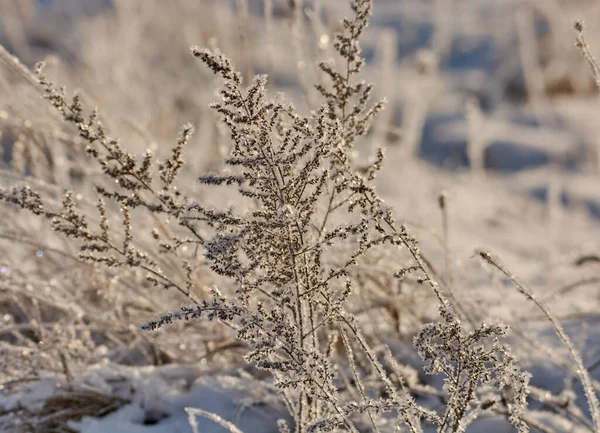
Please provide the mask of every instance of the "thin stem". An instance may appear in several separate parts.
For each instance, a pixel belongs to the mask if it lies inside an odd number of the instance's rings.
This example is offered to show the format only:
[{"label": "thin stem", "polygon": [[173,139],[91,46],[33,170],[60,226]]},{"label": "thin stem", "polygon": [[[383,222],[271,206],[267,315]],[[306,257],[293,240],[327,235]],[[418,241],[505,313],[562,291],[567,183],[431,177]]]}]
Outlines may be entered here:
[{"label": "thin stem", "polygon": [[513,283],[520,293],[533,302],[544,314],[551,323],[560,339],[567,348],[577,367],[576,373],[581,380],[592,417],[595,431],[600,433],[600,411],[598,407],[598,400],[595,393],[592,380],[585,366],[581,357],[574,347],[561,324],[559,323],[551,312],[547,305],[537,298],[533,292],[522,284],[519,280],[504,267],[497,257],[493,256],[488,252],[479,249],[478,253],[481,258],[504,274]]}]

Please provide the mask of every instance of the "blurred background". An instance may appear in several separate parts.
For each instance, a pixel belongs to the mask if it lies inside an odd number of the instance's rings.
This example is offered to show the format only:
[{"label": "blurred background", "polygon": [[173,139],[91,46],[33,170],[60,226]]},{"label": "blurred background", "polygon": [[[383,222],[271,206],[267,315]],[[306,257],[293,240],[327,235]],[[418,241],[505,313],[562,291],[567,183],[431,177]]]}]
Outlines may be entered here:
[{"label": "blurred background", "polygon": [[[596,90],[585,61],[574,46],[573,21],[583,17],[590,22],[588,40],[594,41],[597,33],[594,19],[600,16],[598,4],[593,0],[375,0],[372,24],[362,48],[369,65],[364,74],[376,84],[378,94],[389,99],[388,110],[377,126],[388,140],[431,163],[449,169],[471,167],[513,172],[536,168],[553,163],[594,172],[600,168],[596,130],[585,115]],[[186,50],[190,45],[212,45],[229,54],[248,77],[255,73],[270,73],[272,87],[290,93],[297,92],[303,100],[311,104],[316,96],[310,85],[317,78],[314,63],[331,55],[331,35],[348,4],[343,0],[230,0],[173,1],[167,9],[161,1],[77,0],[1,0],[0,42],[28,66],[48,57],[64,83],[83,89],[101,106],[120,110],[160,136],[172,136],[172,128],[187,116],[192,121],[201,99],[190,91],[200,81]],[[475,139],[469,141],[469,127],[482,129]]]}]

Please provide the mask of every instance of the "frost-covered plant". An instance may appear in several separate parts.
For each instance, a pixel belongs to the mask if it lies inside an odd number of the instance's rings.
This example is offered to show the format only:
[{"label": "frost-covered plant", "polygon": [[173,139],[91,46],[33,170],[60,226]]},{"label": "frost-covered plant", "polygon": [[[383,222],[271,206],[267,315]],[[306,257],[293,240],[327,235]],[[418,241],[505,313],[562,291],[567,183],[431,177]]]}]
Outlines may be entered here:
[{"label": "frost-covered plant", "polygon": [[[504,327],[483,325],[470,330],[461,321],[436,281],[416,242],[375,191],[374,180],[383,160],[383,151],[378,149],[373,162],[361,167],[354,152],[358,139],[367,136],[371,122],[383,103],[370,104],[371,85],[356,79],[362,68],[359,40],[368,23],[371,0],[352,0],[353,18],[344,20],[341,32],[336,35],[334,46],[344,67],[325,62],[319,66],[331,83],[316,86],[325,103],[303,116],[291,104],[267,97],[265,76],[257,76],[247,88],[230,60],[217,51],[195,48],[191,52],[222,79],[221,101],[213,105],[230,134],[232,146],[224,171],[200,176],[200,183],[209,188],[235,187],[240,197],[236,208],[214,208],[199,200],[194,201],[174,183],[183,165],[182,153],[191,136],[192,126],[185,126],[168,159],[158,164],[151,150],[138,158],[107,133],[97,111],[87,115],[77,94],[70,100],[37,68],[37,76],[45,95],[67,123],[75,127],[90,159],[98,164],[108,182],[98,184],[95,218],[79,209],[74,194],[68,190],[57,207],[29,186],[0,189],[0,199],[50,221],[54,231],[79,242],[79,259],[112,268],[141,270],[150,284],[182,293],[192,304],[148,322],[142,328],[154,330],[172,322],[203,317],[225,323],[246,346],[245,361],[272,374],[293,419],[295,432],[381,430],[387,421],[382,412],[395,413],[394,428],[421,432],[424,419],[438,426],[438,432],[459,431],[489,406],[477,400],[490,389],[505,397],[508,417],[523,432],[527,427],[519,416],[525,403],[526,376],[518,371],[513,357],[496,340],[505,333]],[[422,357],[431,362],[430,372],[440,371],[446,375],[446,403],[439,413],[419,406],[412,394],[417,391],[381,361],[376,336],[365,337],[364,321],[352,313],[350,300],[357,295],[358,264],[371,252],[384,249],[395,258],[399,247],[408,252],[412,261],[394,274],[400,281],[410,273],[433,291],[441,305],[442,322],[426,326],[415,341]],[[159,252],[140,246],[134,229],[137,214],[149,215],[157,226],[152,235]],[[205,260],[222,283],[200,298],[196,271]],[[118,229],[108,217],[111,209],[121,215]],[[176,265],[173,272],[163,266],[165,255]],[[162,225],[163,218],[174,220],[174,228]],[[280,422],[281,432],[291,428]]]},{"label": "frost-covered plant", "polygon": [[[357,183],[356,177],[348,178],[350,167],[349,149],[356,138],[367,132],[370,119],[381,105],[366,110],[370,87],[363,84],[351,85],[348,78],[360,70],[357,39],[367,23],[370,1],[354,1],[355,20],[344,23],[346,31],[338,37],[337,50],[348,59],[349,71],[345,78],[329,67],[324,67],[332,77],[337,93],[332,93],[330,103],[303,117],[291,105],[268,100],[265,93],[266,76],[258,76],[247,90],[243,88],[240,75],[223,55],[194,47],[193,53],[224,79],[223,102],[214,105],[231,132],[233,147],[227,162],[230,172],[201,176],[201,183],[218,186],[236,185],[241,195],[250,201],[247,213],[211,209],[199,203],[192,206],[186,218],[212,226],[217,234],[204,243],[205,254],[215,272],[234,281],[236,296],[226,296],[215,289],[212,299],[149,322],[146,327],[153,330],[175,319],[186,319],[204,316],[229,322],[236,327],[238,338],[248,343],[247,361],[273,374],[294,418],[296,431],[302,432],[314,429],[314,420],[335,416],[347,429],[355,430],[350,410],[342,407],[333,348],[339,336],[349,354],[351,349],[347,334],[362,342],[364,351],[370,352],[345,304],[352,291],[352,280],[347,278],[348,270],[370,249],[391,241],[391,236],[381,233],[373,206],[364,199],[368,183],[380,166],[382,155],[366,171],[368,176]],[[355,371],[357,386],[367,401],[359,377]],[[356,104],[349,101],[358,93],[360,97]],[[333,224],[342,214],[346,222]]]},{"label": "frost-covered plant", "polygon": [[[344,32],[336,36],[335,48],[347,64],[341,73],[330,62],[319,65],[333,83],[332,90],[323,85],[317,86],[327,103],[307,116],[302,116],[290,105],[268,100],[265,91],[266,77],[258,76],[247,90],[230,60],[219,53],[194,48],[192,53],[223,78],[222,102],[213,105],[229,129],[234,143],[225,173],[201,176],[201,183],[217,186],[236,185],[241,196],[249,199],[249,210],[244,213],[213,209],[200,204],[193,205],[188,218],[212,225],[218,234],[203,245],[214,272],[235,281],[236,296],[227,296],[214,288],[213,298],[150,321],[144,327],[152,330],[174,321],[205,317],[229,322],[249,347],[246,360],[273,374],[295,420],[295,431],[356,429],[353,412],[365,413],[374,431],[379,431],[377,412],[396,411],[399,425],[404,424],[418,432],[422,416],[439,424],[439,431],[457,431],[478,412],[470,409],[481,386],[513,389],[514,399],[508,404],[510,419],[522,432],[528,429],[518,416],[525,405],[527,377],[519,371],[509,351],[496,340],[505,333],[504,327],[484,325],[468,334],[425,267],[416,242],[403,227],[397,228],[390,210],[377,195],[372,182],[384,156],[380,150],[375,163],[368,167],[356,167],[351,156],[356,139],[366,134],[370,121],[382,105],[367,108],[371,87],[363,82],[353,83],[350,78],[359,73],[362,64],[358,40],[367,23],[370,1],[353,1],[354,20],[343,20]],[[405,394],[401,396],[360,331],[359,322],[348,312],[347,301],[353,291],[353,281],[347,277],[349,271],[370,249],[383,245],[407,247],[416,263],[397,272],[398,279],[419,270],[421,282],[427,282],[441,300],[444,322],[425,328],[416,341],[422,357],[438,365],[460,361],[457,367],[440,369],[447,375],[449,402],[442,418],[419,407]],[[340,359],[333,346],[339,338],[360,400],[343,403],[347,396],[340,387]],[[364,358],[368,366],[385,386],[387,397],[372,398],[357,358]],[[346,222],[333,224],[341,213]]]},{"label": "frost-covered plant", "polygon": [[[428,374],[444,374],[444,389],[448,395],[448,399],[438,432],[448,432],[462,431],[484,410],[498,404],[504,405],[509,415],[509,419],[520,432],[529,431],[528,425],[520,418],[526,405],[527,388],[530,375],[521,371],[508,347],[500,343],[499,339],[507,334],[508,328],[501,324],[482,324],[477,328],[467,332],[458,317],[442,308],[440,312],[442,318],[441,322],[424,325],[415,339],[415,345],[420,356],[429,363],[424,370]],[[498,398],[488,396],[484,400],[477,395],[491,390],[499,390]],[[488,343],[488,339],[492,341],[491,348]]]},{"label": "frost-covered plant", "polygon": [[[93,194],[95,189],[130,194],[110,175],[103,176],[101,169],[112,170],[117,164],[114,151],[109,157],[95,136],[88,130],[85,137],[73,132],[73,124],[82,119],[74,113],[67,123],[50,104],[38,104],[43,91],[59,93],[41,73],[38,77],[0,46],[1,105],[0,120],[2,159],[1,177],[3,202],[0,211],[3,223],[0,231],[2,263],[0,269],[0,353],[0,386],[5,394],[16,392],[22,387],[47,375],[65,378],[68,383],[89,369],[91,364],[108,360],[117,364],[156,365],[176,360],[183,362],[207,356],[208,361],[221,356],[220,347],[227,347],[218,327],[211,326],[211,333],[197,331],[183,344],[165,333],[157,334],[141,333],[134,325],[163,310],[165,304],[178,301],[176,291],[155,291],[152,297],[147,296],[151,285],[142,267],[128,264],[122,246],[126,239],[121,208],[115,200]],[[131,242],[138,257],[146,255],[166,275],[183,288],[186,269],[180,259],[186,259],[195,265],[194,248],[185,243],[176,252],[170,247],[176,243],[176,235],[188,236],[187,228],[172,226],[158,208],[132,210]],[[181,161],[182,141],[171,156],[152,167],[153,188],[162,189],[161,175],[175,194],[180,194],[174,174],[180,175],[176,160]],[[13,419],[18,416],[37,426],[39,420],[24,407],[16,407],[9,413]],[[67,105],[84,108],[78,97],[72,103],[55,100],[68,113]],[[194,293],[200,294],[203,282],[194,272]],[[87,154],[85,143],[99,152],[99,159]],[[160,240],[153,244],[152,226],[156,227]],[[141,164],[141,158],[129,150],[127,154]],[[60,387],[61,392],[68,395],[70,387]],[[147,190],[141,192],[146,200],[152,193]],[[110,123],[103,115],[98,125]],[[51,422],[50,418],[40,414],[39,419]],[[2,415],[0,429],[7,429]],[[153,155],[153,160],[162,156],[160,150]],[[204,324],[198,322],[189,326],[196,328]],[[29,216],[18,207],[31,210]],[[187,257],[180,255],[187,247]],[[44,431],[44,422],[37,427]]]},{"label": "frost-covered plant", "polygon": [[587,369],[580,354],[578,353],[563,327],[543,301],[539,300],[536,296],[530,289],[526,287],[501,263],[499,259],[488,252],[480,249],[477,253],[482,259],[504,274],[515,286],[520,293],[529,300],[533,302],[544,314],[567,349],[576,366],[575,374],[578,376],[582,384],[594,425],[594,431],[600,431],[600,410],[597,396],[590,373]]},{"label": "frost-covered plant", "polygon": [[[166,214],[178,219],[186,209],[186,200],[172,183],[182,165],[181,151],[189,139],[193,128],[189,126],[184,127],[170,159],[159,165],[157,172],[153,172],[153,153],[148,150],[141,161],[125,150],[118,141],[108,137],[96,111],[92,112],[86,120],[83,116],[83,108],[76,94],[70,103],[63,92],[58,90],[42,73],[40,64],[36,72],[46,93],[46,97],[62,115],[65,121],[72,123],[77,127],[80,136],[88,142],[86,151],[90,157],[97,160],[104,173],[118,185],[112,190],[98,184],[95,189],[99,197],[96,204],[99,216],[98,224],[94,227],[83,212],[77,209],[72,191],[64,192],[60,209],[56,210],[44,203],[40,194],[27,186],[0,189],[0,199],[50,220],[54,230],[66,236],[81,241],[79,258],[94,263],[102,263],[109,267],[135,267],[147,272],[149,281],[158,286],[176,289],[186,296],[193,298],[190,281],[185,287],[164,274],[157,262],[145,252],[135,247],[133,241],[131,211],[142,207],[154,214]],[[122,233],[118,234],[111,230],[105,200],[110,200],[118,205],[122,218]],[[202,241],[201,237],[187,220],[181,219],[181,226],[186,228],[192,237],[187,239],[172,237],[173,244],[164,243],[163,249],[168,250],[186,243]]]}]

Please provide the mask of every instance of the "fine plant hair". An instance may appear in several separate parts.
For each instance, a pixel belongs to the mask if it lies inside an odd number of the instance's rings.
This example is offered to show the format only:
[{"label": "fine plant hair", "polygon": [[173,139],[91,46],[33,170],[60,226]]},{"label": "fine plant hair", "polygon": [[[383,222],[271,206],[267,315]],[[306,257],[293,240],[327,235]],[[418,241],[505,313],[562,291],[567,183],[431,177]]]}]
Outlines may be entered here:
[{"label": "fine plant hair", "polygon": [[[36,76],[48,101],[85,142],[86,155],[100,167],[107,182],[96,184],[95,216],[82,212],[72,191],[66,191],[57,205],[29,185],[0,189],[1,200],[49,221],[54,232],[79,242],[79,260],[113,269],[140,269],[149,284],[178,292],[190,305],[148,321],[141,328],[153,331],[173,322],[203,318],[224,323],[245,346],[245,362],[272,375],[295,425],[279,422],[280,432],[347,431],[382,431],[387,419],[381,413],[394,413],[394,429],[421,432],[425,422],[436,425],[439,432],[460,432],[485,412],[502,413],[521,433],[529,430],[524,415],[529,375],[521,371],[508,348],[499,341],[508,331],[500,324],[465,325],[437,281],[417,242],[378,195],[373,183],[384,160],[384,151],[378,148],[371,163],[362,166],[355,156],[357,143],[368,135],[370,124],[384,103],[370,104],[372,86],[358,79],[363,65],[359,41],[368,23],[371,0],[351,0],[352,18],[342,20],[342,31],[335,35],[334,48],[343,66],[323,61],[319,66],[327,81],[316,86],[323,103],[304,115],[282,98],[270,99],[266,91],[267,77],[259,74],[247,87],[230,59],[219,51],[193,47],[192,53],[222,80],[221,101],[212,105],[228,131],[232,145],[223,171],[198,177],[205,188],[234,188],[239,198],[236,208],[215,208],[188,196],[177,183],[193,128],[186,124],[168,158],[160,163],[149,149],[143,156],[134,155],[108,133],[96,109],[87,114],[79,95],[69,98],[37,66]],[[360,295],[356,277],[359,264],[370,254],[383,249],[399,258],[401,250],[410,260],[393,275],[402,282],[410,275],[432,291],[439,303],[440,321],[424,325],[414,340],[418,353],[427,362],[426,373],[445,376],[440,411],[419,406],[414,396],[420,390],[376,337],[365,331],[367,323],[351,310],[350,301]],[[135,224],[137,215],[149,215],[156,226],[152,233],[156,249],[144,248],[136,237]],[[197,270],[206,264],[218,278],[219,284],[199,295]],[[176,264],[177,273],[165,268],[165,255]],[[113,213],[120,215],[120,225],[113,225]],[[169,228],[162,222],[166,217],[174,222]],[[190,417],[206,412],[190,410]]]}]

